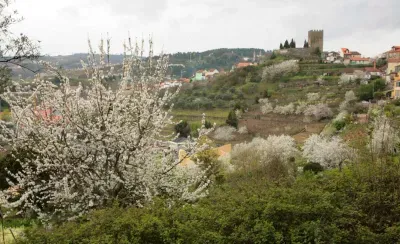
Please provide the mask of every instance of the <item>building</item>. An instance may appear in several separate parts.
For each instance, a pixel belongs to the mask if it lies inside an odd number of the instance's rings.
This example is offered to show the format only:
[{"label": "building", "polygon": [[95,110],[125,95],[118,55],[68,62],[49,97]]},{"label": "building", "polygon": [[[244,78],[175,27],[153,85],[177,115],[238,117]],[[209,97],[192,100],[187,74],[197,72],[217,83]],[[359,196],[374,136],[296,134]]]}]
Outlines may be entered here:
[{"label": "building", "polygon": [[396,71],[396,66],[397,68],[400,64],[400,46],[393,46],[391,50],[385,53],[387,60],[388,68],[387,66],[386,74],[389,75],[393,72],[398,73],[398,71]]},{"label": "building", "polygon": [[377,76],[381,77],[383,75],[382,71],[376,68],[376,61],[374,61],[374,67],[367,67],[363,70],[365,71],[368,78],[369,79],[373,76]]},{"label": "building", "polygon": [[319,48],[320,51],[323,52],[323,44],[324,40],[323,35],[324,37],[324,31],[322,30],[310,30],[308,33],[308,39],[309,47],[315,49]]},{"label": "building", "polygon": [[243,68],[248,66],[252,66],[256,64],[249,62],[240,62],[236,64],[232,67],[232,69]]},{"label": "building", "polygon": [[[341,55],[337,52],[331,51],[329,52],[324,52],[323,54],[325,63],[341,63]],[[337,62],[338,61],[340,62]]]},{"label": "building", "polygon": [[366,65],[371,64],[371,60],[370,58],[356,57],[351,57],[349,60],[349,65]]},{"label": "building", "polygon": [[206,77],[209,76],[213,77],[214,75],[219,74],[219,71],[216,69],[208,69],[210,70],[206,71]]},{"label": "building", "polygon": [[[394,76],[393,84],[393,88],[391,96],[394,99],[400,99],[400,71]],[[399,70],[400,70],[400,66],[399,65]]]},{"label": "building", "polygon": [[206,79],[205,72],[204,70],[200,70],[196,71],[194,78],[195,81],[202,81]]}]

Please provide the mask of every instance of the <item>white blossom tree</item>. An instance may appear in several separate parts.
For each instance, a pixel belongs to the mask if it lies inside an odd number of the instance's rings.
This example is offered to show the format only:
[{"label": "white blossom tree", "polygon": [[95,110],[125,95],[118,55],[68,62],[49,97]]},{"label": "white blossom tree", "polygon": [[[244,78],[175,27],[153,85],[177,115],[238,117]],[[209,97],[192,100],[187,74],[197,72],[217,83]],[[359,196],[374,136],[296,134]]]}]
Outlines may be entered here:
[{"label": "white blossom tree", "polygon": [[299,65],[297,60],[288,60],[280,63],[265,67],[263,70],[262,77],[263,80],[271,80],[275,78],[280,75],[283,75],[291,73],[295,73],[299,71]]},{"label": "white blossom tree", "polygon": [[346,160],[351,160],[355,155],[354,151],[345,143],[338,137],[327,138],[320,135],[314,134],[307,139],[304,144],[303,149],[303,157],[307,159],[310,162],[318,163],[325,168],[341,168]]},{"label": "white blossom tree", "polygon": [[304,115],[309,117],[313,117],[316,120],[320,120],[324,118],[330,118],[333,116],[333,112],[332,111],[328,106],[327,104],[319,103],[320,104],[312,105],[308,105],[308,106],[304,111]]},{"label": "white blossom tree", "polygon": [[235,134],[236,130],[234,127],[228,126],[223,126],[218,128],[217,128],[214,133],[214,138],[218,140],[231,140],[235,138],[234,132]]},{"label": "white blossom tree", "polygon": [[[172,107],[170,101],[177,93],[161,89],[160,82],[164,80],[168,66],[168,57],[164,55],[154,58],[151,40],[147,56],[144,51],[144,43],[133,45],[130,40],[125,47],[126,58],[123,63],[123,77],[115,91],[108,88],[106,80],[114,75],[112,67],[107,66],[103,44],[100,44],[100,60],[96,60],[96,56],[89,42],[90,52],[87,63],[83,63],[90,82],[88,86],[79,85],[77,89],[72,88],[67,77],[61,77],[62,81],[59,87],[43,80],[36,80],[29,96],[22,96],[10,90],[1,96],[10,104],[13,119],[11,126],[1,121],[2,139],[16,151],[22,149],[30,151],[34,155],[20,161],[23,170],[12,176],[20,190],[20,198],[14,202],[10,202],[10,206],[16,207],[22,211],[32,210],[45,220],[50,218],[65,219],[73,218],[95,208],[107,205],[117,199],[121,205],[141,206],[159,195],[190,201],[204,196],[209,182],[204,172],[197,167],[180,167],[177,150],[163,140],[162,133],[165,128],[172,123],[169,111]],[[185,150],[189,156],[197,149],[196,140],[186,142]]]},{"label": "white blossom tree", "polygon": [[261,112],[262,114],[266,114],[270,113],[274,111],[274,108],[272,104],[268,99],[269,98],[264,98],[266,99],[259,99],[260,106]]},{"label": "white blossom tree", "polygon": [[259,168],[266,169],[266,173],[272,176],[279,176],[277,174],[283,173],[288,176],[294,176],[295,170],[295,166],[293,160],[295,156],[299,153],[296,147],[296,143],[292,137],[284,135],[276,136],[272,135],[265,139],[261,138],[254,138],[250,143],[241,143],[234,146],[231,157],[232,163],[237,169],[249,169],[253,170]]},{"label": "white blossom tree", "polygon": [[380,116],[375,119],[373,124],[374,128],[371,137],[371,142],[370,146],[372,152],[375,156],[380,157],[387,155],[391,155],[391,154],[395,153],[398,148],[400,142],[400,138],[397,130],[393,126],[389,119],[385,116]]},{"label": "white blossom tree", "polygon": [[320,98],[320,94],[318,93],[308,93],[307,96],[307,101],[310,103],[318,101]]},{"label": "white blossom tree", "polygon": [[289,104],[281,106],[279,106],[279,105],[275,107],[274,112],[274,113],[286,115],[293,114],[295,113],[295,107],[293,103],[289,103]]}]

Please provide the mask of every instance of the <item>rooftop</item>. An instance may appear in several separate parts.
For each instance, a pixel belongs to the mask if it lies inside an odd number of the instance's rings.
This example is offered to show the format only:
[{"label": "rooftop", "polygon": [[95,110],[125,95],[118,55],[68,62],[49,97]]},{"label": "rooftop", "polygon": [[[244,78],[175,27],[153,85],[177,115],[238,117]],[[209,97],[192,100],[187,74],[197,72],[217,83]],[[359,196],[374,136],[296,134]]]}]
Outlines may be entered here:
[{"label": "rooftop", "polygon": [[369,58],[355,57],[351,57],[350,60],[353,61],[368,61],[371,59]]}]

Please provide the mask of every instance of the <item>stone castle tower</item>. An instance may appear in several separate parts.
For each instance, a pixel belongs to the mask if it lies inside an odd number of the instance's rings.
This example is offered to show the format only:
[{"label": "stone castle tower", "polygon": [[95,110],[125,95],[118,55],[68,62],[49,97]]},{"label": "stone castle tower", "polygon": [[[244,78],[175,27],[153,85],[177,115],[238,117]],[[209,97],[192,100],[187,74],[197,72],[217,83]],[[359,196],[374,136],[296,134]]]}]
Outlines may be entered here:
[{"label": "stone castle tower", "polygon": [[308,39],[309,47],[312,48],[319,48],[322,53],[323,51],[323,30],[310,30],[308,33]]}]

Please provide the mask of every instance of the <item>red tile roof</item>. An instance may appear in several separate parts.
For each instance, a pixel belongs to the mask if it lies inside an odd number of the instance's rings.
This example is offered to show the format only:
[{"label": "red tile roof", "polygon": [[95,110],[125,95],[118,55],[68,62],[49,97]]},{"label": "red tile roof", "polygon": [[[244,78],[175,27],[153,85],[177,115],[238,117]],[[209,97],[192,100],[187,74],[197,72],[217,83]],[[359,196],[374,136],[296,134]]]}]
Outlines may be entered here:
[{"label": "red tile roof", "polygon": [[354,55],[362,55],[358,52],[356,51],[352,51],[350,52],[349,53],[349,54]]},{"label": "red tile roof", "polygon": [[351,57],[350,60],[353,61],[368,61],[371,59],[369,58],[354,57]]},{"label": "red tile roof", "polygon": [[241,62],[236,65],[237,68],[246,67],[254,64],[250,63],[251,62]]},{"label": "red tile roof", "polygon": [[350,50],[347,48],[341,48],[341,51],[344,53],[348,52]]},{"label": "red tile roof", "polygon": [[392,49],[395,50],[400,50],[400,46],[393,46]]}]

